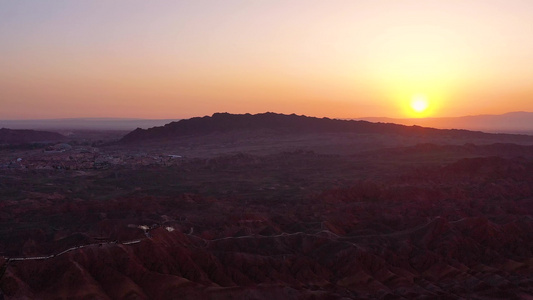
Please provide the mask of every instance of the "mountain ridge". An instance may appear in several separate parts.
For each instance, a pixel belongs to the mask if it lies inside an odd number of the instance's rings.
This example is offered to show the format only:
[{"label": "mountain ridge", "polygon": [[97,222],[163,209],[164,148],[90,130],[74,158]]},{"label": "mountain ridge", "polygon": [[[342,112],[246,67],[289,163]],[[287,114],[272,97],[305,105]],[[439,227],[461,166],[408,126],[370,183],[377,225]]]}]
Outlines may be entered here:
[{"label": "mountain ridge", "polygon": [[133,143],[151,140],[168,140],[182,137],[208,135],[206,134],[236,131],[270,131],[280,134],[331,133],[389,134],[412,135],[444,135],[452,137],[488,137],[492,136],[505,137],[520,137],[528,139],[527,135],[495,134],[459,129],[439,129],[419,126],[415,125],[411,126],[389,123],[375,123],[363,120],[345,120],[325,118],[319,118],[293,114],[289,115],[267,112],[259,114],[242,114],[216,113],[211,116],[198,117],[172,122],[162,126],[145,129],[138,128],[124,136],[118,143]]},{"label": "mountain ridge", "polygon": [[[418,125],[424,127],[431,127],[441,129],[462,129],[495,133],[529,134],[533,134],[533,112],[521,111],[517,111],[500,114],[492,114],[470,115],[455,117],[402,118],[376,117],[338,118],[342,120],[362,120],[372,122],[392,123],[403,125]],[[156,126],[162,126],[168,123],[180,121],[180,118],[155,119],[132,118],[99,117],[97,118],[72,118],[0,120],[0,128],[44,130],[50,131],[61,130],[133,130],[137,127],[147,129]]]}]

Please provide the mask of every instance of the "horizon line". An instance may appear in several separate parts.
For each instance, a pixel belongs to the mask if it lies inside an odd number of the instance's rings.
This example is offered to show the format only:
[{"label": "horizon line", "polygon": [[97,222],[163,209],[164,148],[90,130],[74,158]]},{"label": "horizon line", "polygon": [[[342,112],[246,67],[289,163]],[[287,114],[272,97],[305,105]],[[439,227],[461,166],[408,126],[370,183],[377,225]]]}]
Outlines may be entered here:
[{"label": "horizon line", "polygon": [[[211,115],[208,114],[200,116],[201,115],[184,118],[175,118],[171,117],[163,118],[150,118],[128,117],[70,117],[48,118],[39,118],[33,119],[29,118],[17,119],[0,119],[0,121],[67,121],[82,120],[93,121],[104,120],[111,121],[109,120],[124,121],[147,121],[170,120],[179,120],[188,119],[196,117],[200,117],[211,116],[218,113],[226,113],[238,115],[247,113],[213,112]],[[355,117],[333,118],[328,116],[328,118],[344,120],[371,119],[383,119],[406,120],[414,120],[435,119],[458,118],[468,117],[489,116],[499,116],[518,113],[533,113],[529,111],[512,111],[498,114],[489,114],[467,115],[455,116],[433,117],[408,118],[396,117],[377,116]],[[293,114],[300,115],[296,113],[276,113],[281,114],[289,115]],[[271,113],[275,113],[275,112],[266,111],[261,113],[256,113],[256,114]],[[323,118],[309,115],[301,114],[303,116],[321,118]],[[251,113],[248,114],[256,115]]]}]

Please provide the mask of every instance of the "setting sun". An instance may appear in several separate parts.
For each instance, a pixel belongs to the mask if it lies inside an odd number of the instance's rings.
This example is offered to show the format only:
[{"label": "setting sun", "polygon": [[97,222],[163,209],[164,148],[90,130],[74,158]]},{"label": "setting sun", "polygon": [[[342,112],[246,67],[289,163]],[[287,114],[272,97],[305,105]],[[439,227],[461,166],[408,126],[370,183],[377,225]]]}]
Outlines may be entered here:
[{"label": "setting sun", "polygon": [[412,109],[417,113],[421,113],[425,112],[428,108],[429,107],[429,103],[426,96],[422,95],[414,95],[411,100],[411,102],[410,104]]},{"label": "setting sun", "polygon": [[[532,69],[527,62],[533,61],[533,35],[529,30],[533,16],[533,1],[516,0],[466,1],[341,1],[282,1],[154,1],[88,1],[81,5],[73,1],[0,1],[0,119],[100,118],[103,114],[112,118],[177,119],[208,115],[216,112],[255,113],[270,111],[336,118],[386,117],[391,118],[434,118],[486,114],[501,114],[513,111],[533,111]],[[423,95],[417,101],[413,95]]]}]

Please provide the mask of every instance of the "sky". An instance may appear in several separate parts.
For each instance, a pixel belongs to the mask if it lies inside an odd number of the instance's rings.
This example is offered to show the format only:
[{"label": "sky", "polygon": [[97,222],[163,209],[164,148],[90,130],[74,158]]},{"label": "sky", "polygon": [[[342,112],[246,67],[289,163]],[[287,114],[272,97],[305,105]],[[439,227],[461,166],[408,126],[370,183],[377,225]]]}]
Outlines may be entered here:
[{"label": "sky", "polygon": [[[498,114],[514,111],[533,111],[533,0],[438,1],[382,0],[356,1],[228,0],[220,1],[98,0],[56,1],[0,0],[0,119],[36,119],[93,117],[144,118],[184,118],[207,115],[217,112],[243,113],[278,112],[337,118],[380,117],[447,117],[483,114]],[[425,99],[428,108],[418,113],[409,106],[413,99]]]}]

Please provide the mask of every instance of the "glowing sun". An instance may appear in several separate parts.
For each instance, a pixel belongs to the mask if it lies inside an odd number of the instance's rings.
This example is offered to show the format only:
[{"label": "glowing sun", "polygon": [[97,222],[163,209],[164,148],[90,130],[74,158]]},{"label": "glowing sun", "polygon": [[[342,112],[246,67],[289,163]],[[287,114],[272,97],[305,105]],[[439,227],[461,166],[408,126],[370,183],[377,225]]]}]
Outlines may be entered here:
[{"label": "glowing sun", "polygon": [[417,113],[422,113],[426,111],[429,106],[429,103],[427,97],[424,95],[414,95],[411,99],[410,105],[413,110]]}]

